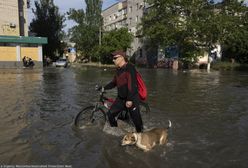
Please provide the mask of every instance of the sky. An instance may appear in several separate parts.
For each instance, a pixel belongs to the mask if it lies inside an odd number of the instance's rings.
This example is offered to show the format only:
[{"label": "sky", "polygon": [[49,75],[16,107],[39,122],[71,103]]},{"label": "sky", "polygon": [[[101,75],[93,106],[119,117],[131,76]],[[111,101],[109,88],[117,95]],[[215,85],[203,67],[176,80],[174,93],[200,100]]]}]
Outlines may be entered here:
[{"label": "sky", "polygon": [[[79,9],[85,9],[86,5],[84,0],[54,0],[54,4],[59,7],[59,10],[61,14],[66,13],[70,8]],[[119,1],[117,0],[103,0],[103,9],[105,9],[110,6]],[[34,1],[37,1],[35,0],[31,0],[31,8],[28,9],[28,13],[29,23],[30,23],[33,17],[32,8],[34,8]],[[69,28],[76,24],[73,21],[69,20],[67,20],[65,24],[68,25],[63,29],[67,32]]]}]

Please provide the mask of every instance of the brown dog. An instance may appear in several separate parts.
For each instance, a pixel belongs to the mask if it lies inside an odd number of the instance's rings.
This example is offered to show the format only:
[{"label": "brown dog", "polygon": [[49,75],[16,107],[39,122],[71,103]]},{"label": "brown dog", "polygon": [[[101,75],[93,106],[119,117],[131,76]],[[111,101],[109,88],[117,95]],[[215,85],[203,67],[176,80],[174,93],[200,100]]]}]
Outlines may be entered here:
[{"label": "brown dog", "polygon": [[171,126],[172,125],[170,119],[169,121],[169,126],[166,128],[155,128],[145,132],[141,133],[127,133],[122,140],[122,146],[127,145],[135,145],[140,148],[144,150],[144,151],[148,151],[152,149],[156,144],[161,144],[159,145],[166,144],[167,142],[167,138],[168,134],[167,132],[168,130]]}]

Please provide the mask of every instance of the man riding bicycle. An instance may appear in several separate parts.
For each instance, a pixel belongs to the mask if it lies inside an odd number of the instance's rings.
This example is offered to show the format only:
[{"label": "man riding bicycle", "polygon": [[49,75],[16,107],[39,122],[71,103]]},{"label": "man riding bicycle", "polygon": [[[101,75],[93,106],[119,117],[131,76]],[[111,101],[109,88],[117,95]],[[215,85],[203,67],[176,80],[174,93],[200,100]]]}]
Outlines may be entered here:
[{"label": "man riding bicycle", "polygon": [[117,122],[115,118],[118,114],[124,110],[128,109],[129,112],[136,129],[137,132],[142,132],[143,128],[143,124],[142,119],[140,114],[138,89],[136,75],[136,70],[134,66],[127,61],[126,53],[124,51],[120,50],[113,53],[112,52],[113,57],[113,61],[116,67],[117,67],[115,76],[114,77],[112,81],[105,86],[104,87],[105,90],[111,89],[115,87],[117,87],[118,94],[116,99],[107,114],[111,127],[118,127]]}]

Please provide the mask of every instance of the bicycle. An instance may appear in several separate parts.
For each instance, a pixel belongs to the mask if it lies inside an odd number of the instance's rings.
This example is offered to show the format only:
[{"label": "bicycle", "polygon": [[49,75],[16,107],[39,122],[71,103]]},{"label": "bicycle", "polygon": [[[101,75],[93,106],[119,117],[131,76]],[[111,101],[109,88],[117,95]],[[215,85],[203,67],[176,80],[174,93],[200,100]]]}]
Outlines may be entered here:
[{"label": "bicycle", "polygon": [[[103,88],[102,90],[101,88],[100,93],[99,101],[95,102],[95,105],[91,105],[86,107],[79,112],[74,119],[74,126],[76,126],[78,128],[84,128],[88,126],[99,126],[103,128],[104,125],[107,120],[107,113],[114,101],[114,99],[109,98],[105,96],[106,93]],[[150,108],[147,102],[141,101],[140,102],[140,109],[141,117],[143,113],[147,114],[150,112]],[[123,116],[128,116],[126,120],[124,120],[128,123],[132,123],[132,120],[131,122],[129,114],[128,110],[123,110],[125,111],[120,112],[118,116],[117,117],[118,120],[119,118],[123,120]],[[96,85],[96,90],[98,90],[97,87]]]}]

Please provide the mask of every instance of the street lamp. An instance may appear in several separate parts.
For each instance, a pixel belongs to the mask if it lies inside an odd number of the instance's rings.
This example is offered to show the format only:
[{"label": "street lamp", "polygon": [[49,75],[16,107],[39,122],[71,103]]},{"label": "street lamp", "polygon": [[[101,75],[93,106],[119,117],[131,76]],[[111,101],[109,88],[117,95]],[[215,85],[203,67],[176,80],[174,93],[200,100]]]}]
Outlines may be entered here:
[{"label": "street lamp", "polygon": [[[100,16],[99,20],[100,18],[99,23],[99,45],[100,47],[102,42],[101,39],[102,41],[101,35],[102,37],[102,19],[103,15],[102,17],[102,12],[100,12]],[[100,55],[98,52],[98,58],[99,56],[98,60],[99,58],[99,66],[101,64],[100,59]],[[100,5],[102,9],[102,6],[103,0],[100,0]]]}]

